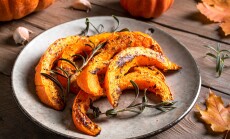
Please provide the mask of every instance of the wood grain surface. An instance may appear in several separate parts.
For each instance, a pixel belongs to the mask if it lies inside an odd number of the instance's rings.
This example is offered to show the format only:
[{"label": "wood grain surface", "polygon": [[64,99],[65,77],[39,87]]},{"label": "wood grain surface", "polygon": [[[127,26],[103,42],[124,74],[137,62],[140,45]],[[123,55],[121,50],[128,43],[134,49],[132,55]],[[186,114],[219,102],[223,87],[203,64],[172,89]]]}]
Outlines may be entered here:
[{"label": "wood grain surface", "polygon": [[[64,137],[54,134],[38,126],[27,118],[20,109],[14,99],[11,84],[11,74],[14,63],[18,55],[24,46],[15,45],[12,38],[12,34],[15,29],[20,26],[23,26],[33,31],[31,35],[31,40],[38,35],[46,30],[62,23],[82,18],[95,16],[114,15],[128,17],[132,18],[127,12],[123,10],[119,3],[119,0],[90,0],[92,4],[92,10],[88,13],[81,11],[70,9],[73,0],[57,0],[54,4],[48,8],[42,11],[34,13],[22,19],[8,22],[0,22],[0,89],[0,139],[10,138],[32,138],[36,139],[45,138],[55,138],[59,139]],[[223,32],[219,29],[218,24],[210,23],[205,17],[200,14],[196,8],[196,0],[175,0],[174,4],[167,12],[157,19],[146,20],[142,19],[137,19],[150,24],[166,32],[171,35],[183,44],[189,51],[195,59],[200,71],[202,79],[202,86],[199,97],[196,104],[204,105],[204,102],[208,95],[208,88],[211,88],[218,95],[222,97],[226,105],[230,103],[230,68],[225,69],[220,78],[216,78],[215,71],[215,60],[203,56],[210,51],[203,46],[210,44],[214,46],[220,43],[222,49],[230,49],[230,37],[223,37]],[[194,107],[187,116],[177,124],[171,128],[157,135],[149,138],[154,139],[173,139],[177,138],[196,139],[219,139],[223,138],[224,134],[218,133],[213,133],[210,129],[210,127],[202,123],[196,110]],[[226,65],[230,65],[230,61],[226,61]]]}]

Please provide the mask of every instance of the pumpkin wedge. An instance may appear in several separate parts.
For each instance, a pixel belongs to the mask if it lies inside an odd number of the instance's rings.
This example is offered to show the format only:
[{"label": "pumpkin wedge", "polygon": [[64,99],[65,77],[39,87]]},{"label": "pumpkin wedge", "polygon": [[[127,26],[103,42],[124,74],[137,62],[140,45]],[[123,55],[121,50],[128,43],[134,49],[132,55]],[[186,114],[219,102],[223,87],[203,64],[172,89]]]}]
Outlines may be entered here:
[{"label": "pumpkin wedge", "polygon": [[72,108],[72,118],[75,125],[77,129],[89,135],[90,135],[94,136],[99,134],[101,130],[101,128],[95,123],[90,120],[86,114],[86,113],[89,108],[90,104],[90,100],[93,101],[94,101],[100,97],[95,97],[89,94],[84,92],[85,91],[80,90],[76,97],[75,98]]},{"label": "pumpkin wedge", "polygon": [[161,79],[162,76],[155,71],[153,71],[149,69],[144,69],[144,71],[137,71],[130,73],[129,73],[119,80],[118,85],[119,89],[115,90],[117,91],[113,97],[113,101],[116,103],[117,102],[122,91],[126,89],[133,89],[133,85],[130,82],[131,79],[133,81],[138,85],[139,89],[144,90],[145,88],[149,91],[154,93],[160,97],[162,101],[169,101],[173,99],[172,96],[172,94],[169,88],[164,81],[164,80]]},{"label": "pumpkin wedge", "polygon": [[54,61],[58,59],[62,53],[65,48],[69,45],[75,44],[78,41],[79,37],[80,36],[70,36],[70,37],[59,39],[49,46],[49,47],[45,52],[43,56],[41,57],[39,62],[35,69],[35,77],[36,93],[41,101],[45,104],[49,106],[54,109],[58,110],[62,110],[63,109],[65,105],[64,101],[61,96],[59,90],[51,80],[41,75],[41,73],[50,74],[50,71],[53,65]]},{"label": "pumpkin wedge", "polygon": [[140,32],[117,32],[108,38],[106,46],[102,48],[101,52],[92,59],[79,75],[77,78],[77,83],[81,89],[90,94],[97,96],[99,96],[103,94],[103,90],[101,86],[100,85],[98,78],[98,74],[105,73],[111,58],[117,53],[127,48],[128,47],[132,47],[141,46],[153,49],[153,50],[158,52],[161,54],[163,54],[162,50],[158,43],[154,40],[148,35]]},{"label": "pumpkin wedge", "polygon": [[[77,43],[67,46],[66,48],[60,57],[60,58],[69,60],[70,61],[74,63],[74,58],[76,58],[77,57],[72,57],[77,54],[81,54],[81,56],[85,52],[89,54],[92,49],[100,43],[106,41],[108,37],[112,35],[112,33],[103,33],[101,34],[100,34],[88,37],[80,37]],[[74,74],[76,71],[75,67],[68,62],[61,60],[59,61],[58,62],[58,67],[62,68],[63,69],[69,74]],[[79,88],[75,82],[72,82],[76,79],[74,78],[80,73],[76,73],[76,75],[72,77],[70,86],[71,92],[78,93],[79,89]],[[62,85],[65,87],[67,86],[67,79],[61,76],[57,76]]]},{"label": "pumpkin wedge", "polygon": [[131,47],[122,51],[116,55],[110,63],[108,67],[106,72],[104,84],[105,86],[105,90],[107,97],[109,101],[113,107],[117,107],[118,103],[118,99],[120,95],[119,81],[132,67],[139,66],[154,66],[164,71],[173,70],[179,70],[181,67],[174,63],[170,61],[166,57],[159,53],[151,49],[142,47]]}]

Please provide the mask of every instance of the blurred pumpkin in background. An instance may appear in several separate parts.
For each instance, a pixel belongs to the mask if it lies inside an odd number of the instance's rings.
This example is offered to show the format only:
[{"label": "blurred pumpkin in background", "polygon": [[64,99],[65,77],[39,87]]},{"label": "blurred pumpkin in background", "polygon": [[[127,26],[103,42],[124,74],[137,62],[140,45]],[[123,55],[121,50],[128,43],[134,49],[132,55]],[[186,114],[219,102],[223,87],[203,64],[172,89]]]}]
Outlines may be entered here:
[{"label": "blurred pumpkin in background", "polygon": [[124,9],[128,11],[132,16],[137,17],[150,18],[154,18],[158,17],[170,8],[174,1],[175,0],[120,0],[120,3]]},{"label": "blurred pumpkin in background", "polygon": [[0,21],[9,21],[15,19],[19,19],[35,11],[38,11],[46,8],[51,5],[54,1],[55,0],[0,0]]}]

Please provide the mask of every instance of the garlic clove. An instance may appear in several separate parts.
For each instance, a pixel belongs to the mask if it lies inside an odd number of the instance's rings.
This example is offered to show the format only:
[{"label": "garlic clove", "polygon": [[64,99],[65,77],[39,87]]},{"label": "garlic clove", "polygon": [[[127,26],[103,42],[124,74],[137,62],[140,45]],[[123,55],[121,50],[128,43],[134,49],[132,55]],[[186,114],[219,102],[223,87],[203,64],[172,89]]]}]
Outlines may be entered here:
[{"label": "garlic clove", "polygon": [[90,2],[87,0],[75,0],[71,7],[78,10],[83,10],[87,12],[89,12],[90,11],[92,7]]},{"label": "garlic clove", "polygon": [[33,31],[26,29],[28,28],[23,27],[19,27],[14,31],[13,36],[13,38],[16,44],[20,44],[24,45],[28,42],[29,38],[29,34],[34,32],[31,32]]}]

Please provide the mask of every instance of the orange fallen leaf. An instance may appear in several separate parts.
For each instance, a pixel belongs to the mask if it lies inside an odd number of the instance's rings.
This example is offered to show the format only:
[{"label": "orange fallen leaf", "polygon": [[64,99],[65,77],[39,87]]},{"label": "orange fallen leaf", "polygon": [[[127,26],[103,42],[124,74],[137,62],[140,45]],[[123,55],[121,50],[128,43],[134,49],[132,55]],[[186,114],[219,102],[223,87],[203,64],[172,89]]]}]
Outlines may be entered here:
[{"label": "orange fallen leaf", "polygon": [[216,132],[220,132],[229,131],[230,129],[230,106],[226,107],[225,108],[222,100],[221,97],[217,96],[210,90],[209,96],[207,100],[206,99],[206,103],[207,109],[205,110],[201,110],[201,109],[197,104],[196,107],[199,111],[201,115],[201,119],[203,119],[205,123],[210,124],[211,124],[211,129]]},{"label": "orange fallen leaf", "polygon": [[230,21],[230,0],[202,0],[202,3],[198,3],[197,5],[197,9],[210,20],[212,21],[221,23],[220,26],[225,33],[226,36],[230,34],[230,25],[229,27]]}]

